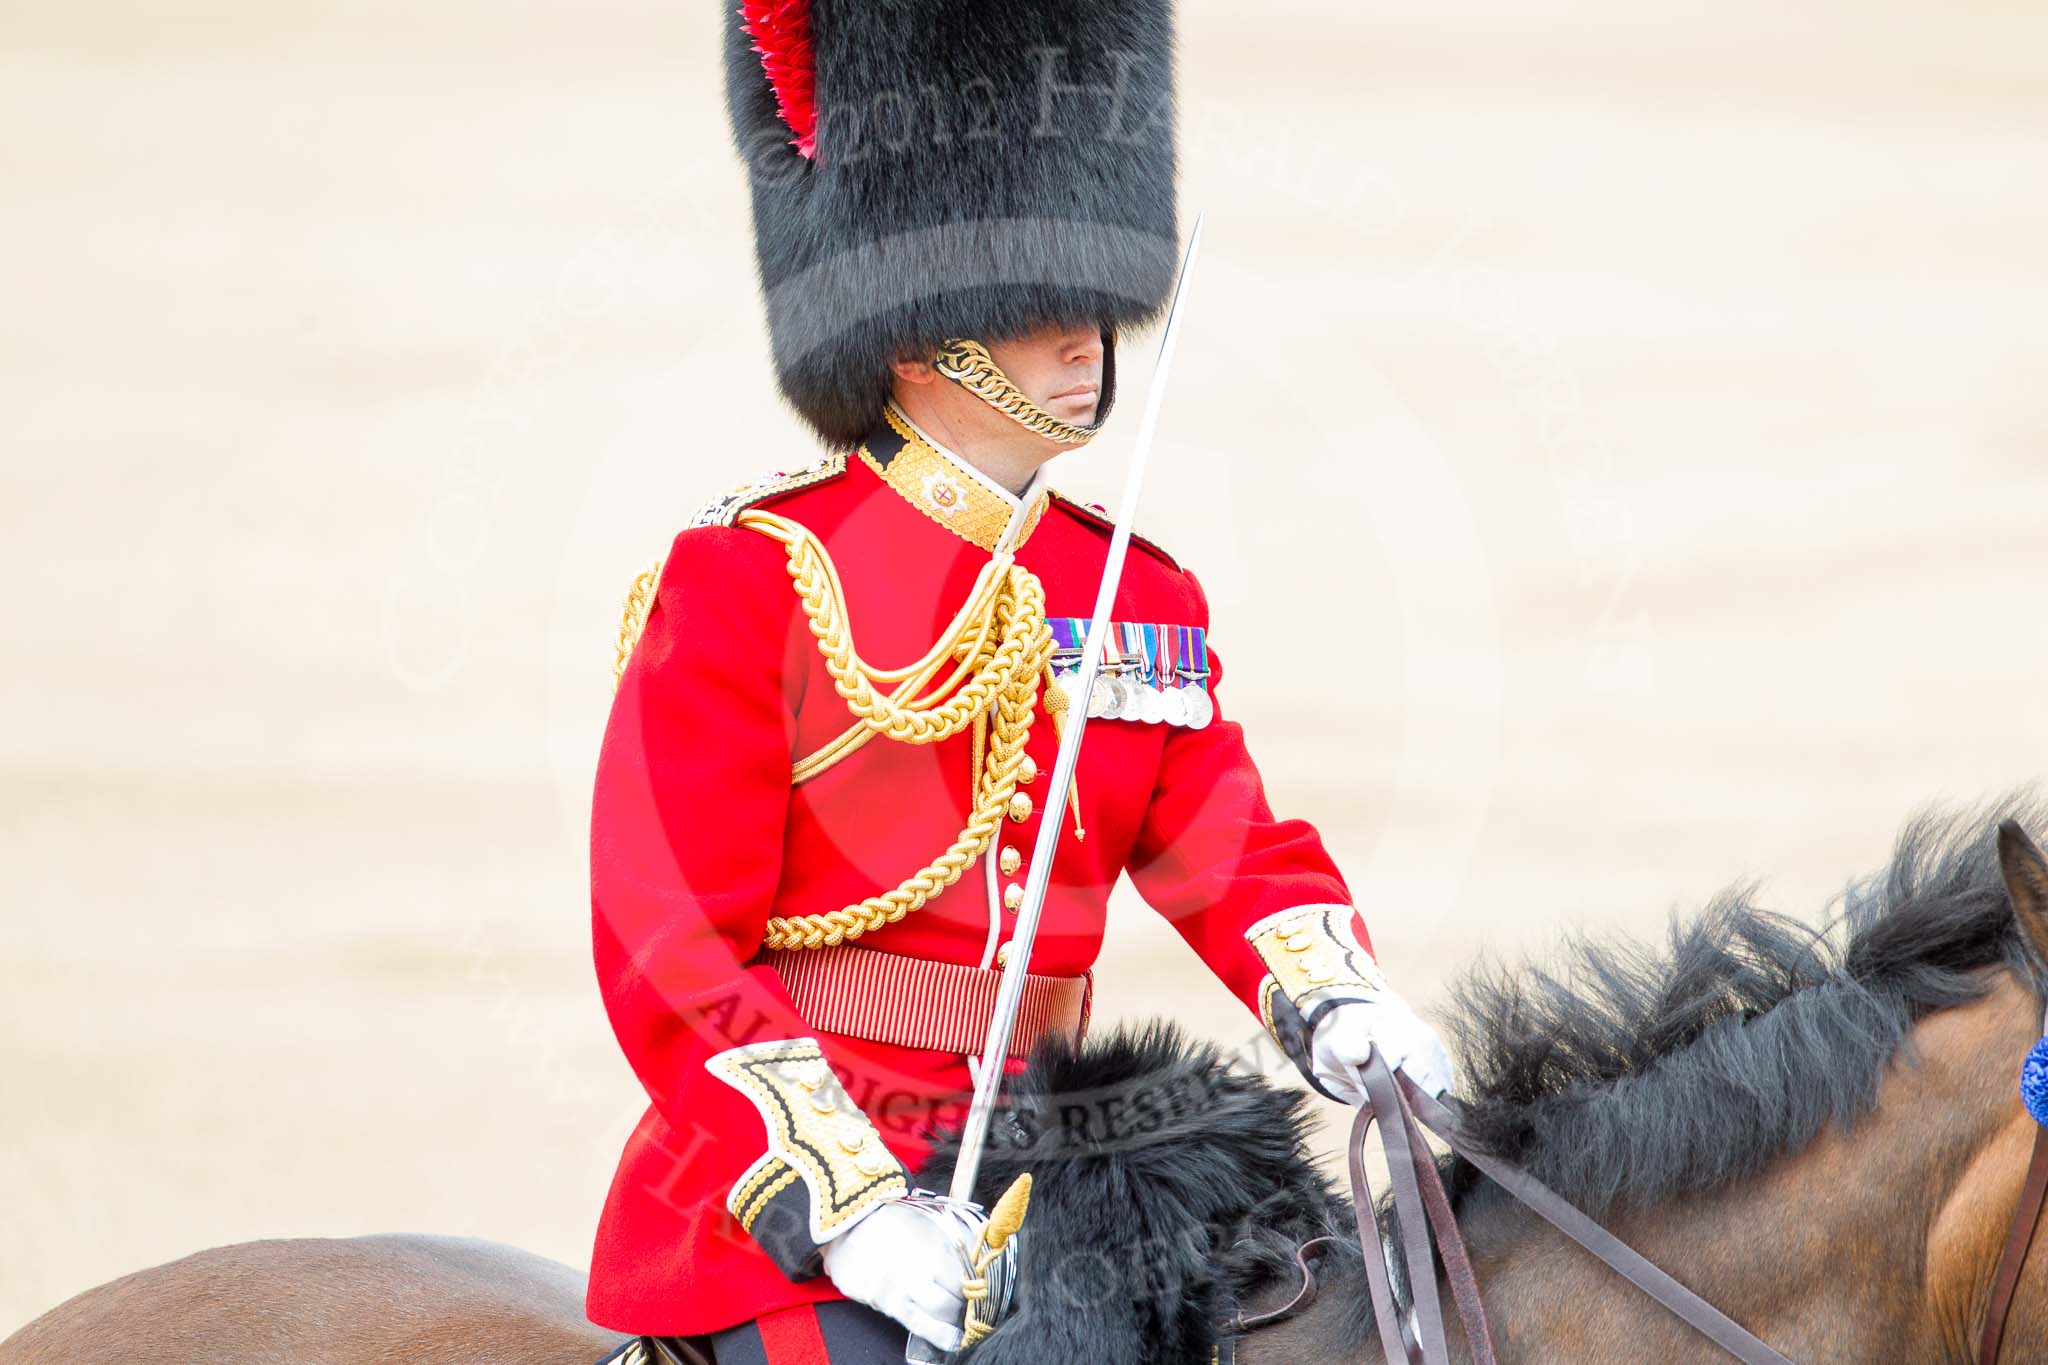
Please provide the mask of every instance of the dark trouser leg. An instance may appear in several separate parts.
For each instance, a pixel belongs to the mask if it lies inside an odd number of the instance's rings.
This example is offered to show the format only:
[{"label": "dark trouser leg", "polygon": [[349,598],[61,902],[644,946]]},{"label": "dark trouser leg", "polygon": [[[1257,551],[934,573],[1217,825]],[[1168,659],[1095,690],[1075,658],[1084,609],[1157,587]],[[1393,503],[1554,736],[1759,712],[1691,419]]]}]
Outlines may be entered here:
[{"label": "dark trouser leg", "polygon": [[909,1335],[903,1326],[867,1307],[846,1300],[785,1310],[719,1334],[711,1338],[717,1365],[902,1365]]}]

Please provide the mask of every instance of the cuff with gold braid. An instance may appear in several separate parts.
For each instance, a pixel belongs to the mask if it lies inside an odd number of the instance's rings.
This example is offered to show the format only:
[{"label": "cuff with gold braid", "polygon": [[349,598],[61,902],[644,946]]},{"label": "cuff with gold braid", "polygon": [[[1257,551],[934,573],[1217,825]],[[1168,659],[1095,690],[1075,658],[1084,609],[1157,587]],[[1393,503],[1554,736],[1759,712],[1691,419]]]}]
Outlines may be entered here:
[{"label": "cuff with gold braid", "polygon": [[1313,1087],[1329,1098],[1337,1098],[1315,1078],[1311,1055],[1311,1036],[1320,1017],[1341,1003],[1371,999],[1390,988],[1376,961],[1352,932],[1353,908],[1345,904],[1303,905],[1262,918],[1247,929],[1244,936],[1268,969],[1259,991],[1260,1016],[1267,1031]]},{"label": "cuff with gold braid", "polygon": [[762,1115],[769,1149],[736,1180],[726,1205],[751,1236],[792,1281],[813,1278],[824,1272],[820,1247],[886,1201],[905,1195],[909,1187],[906,1171],[842,1087],[814,1038],[757,1042],[718,1053],[705,1063],[710,1073],[744,1093]]}]

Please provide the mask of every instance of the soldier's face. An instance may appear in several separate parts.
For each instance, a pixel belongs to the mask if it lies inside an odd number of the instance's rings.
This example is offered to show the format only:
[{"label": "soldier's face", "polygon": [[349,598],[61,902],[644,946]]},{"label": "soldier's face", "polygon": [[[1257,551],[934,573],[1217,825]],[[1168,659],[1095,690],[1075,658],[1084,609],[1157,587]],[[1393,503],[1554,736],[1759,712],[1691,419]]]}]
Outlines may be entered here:
[{"label": "soldier's face", "polygon": [[1103,365],[1103,346],[1099,329],[1091,325],[1048,327],[987,345],[990,355],[1007,376],[1031,400],[1060,420],[1079,425],[1092,424],[1099,404]]}]

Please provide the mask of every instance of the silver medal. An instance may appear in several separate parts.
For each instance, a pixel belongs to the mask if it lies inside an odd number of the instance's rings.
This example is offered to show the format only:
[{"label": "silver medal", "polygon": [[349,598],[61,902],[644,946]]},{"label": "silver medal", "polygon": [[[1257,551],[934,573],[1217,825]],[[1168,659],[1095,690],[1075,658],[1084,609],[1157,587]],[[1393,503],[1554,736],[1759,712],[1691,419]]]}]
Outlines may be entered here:
[{"label": "silver medal", "polygon": [[1083,704],[1077,693],[1078,669],[1068,669],[1055,672],[1054,683],[1065,696],[1070,707],[1079,707]]},{"label": "silver medal", "polygon": [[1190,728],[1201,729],[1209,725],[1214,717],[1214,704],[1207,691],[1199,686],[1190,685],[1179,690],[1186,699],[1189,713],[1187,723]]},{"label": "silver medal", "polygon": [[1119,713],[1123,694],[1115,676],[1099,672],[1092,687],[1088,705],[1089,718],[1114,719]]},{"label": "silver medal", "polygon": [[1178,727],[1184,727],[1190,724],[1190,711],[1184,690],[1177,687],[1168,687],[1159,694],[1164,723]]},{"label": "silver medal", "polygon": [[1132,678],[1119,675],[1116,679],[1118,702],[1117,718],[1133,721],[1142,721],[1142,685]]}]

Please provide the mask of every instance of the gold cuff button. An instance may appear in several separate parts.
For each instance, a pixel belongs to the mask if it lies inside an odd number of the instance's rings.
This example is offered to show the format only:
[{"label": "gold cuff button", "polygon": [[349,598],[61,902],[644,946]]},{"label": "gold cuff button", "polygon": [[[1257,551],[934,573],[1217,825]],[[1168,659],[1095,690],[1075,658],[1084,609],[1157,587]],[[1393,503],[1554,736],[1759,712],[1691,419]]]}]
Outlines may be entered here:
[{"label": "gold cuff button", "polygon": [[1006,846],[1001,851],[999,857],[999,870],[1004,876],[1013,875],[1020,869],[1023,860],[1020,851],[1013,846]]},{"label": "gold cuff button", "polygon": [[1039,769],[1034,760],[1027,754],[1022,757],[1017,779],[1021,784],[1028,785],[1034,782],[1039,774]]},{"label": "gold cuff button", "polygon": [[1009,911],[1014,912],[1020,909],[1025,899],[1025,891],[1023,885],[1013,882],[1006,886],[1003,895],[1003,901],[1005,908]]},{"label": "gold cuff button", "polygon": [[1034,809],[1034,803],[1028,794],[1020,791],[1014,794],[1009,804],[1007,814],[1011,820],[1020,823],[1030,818]]}]

